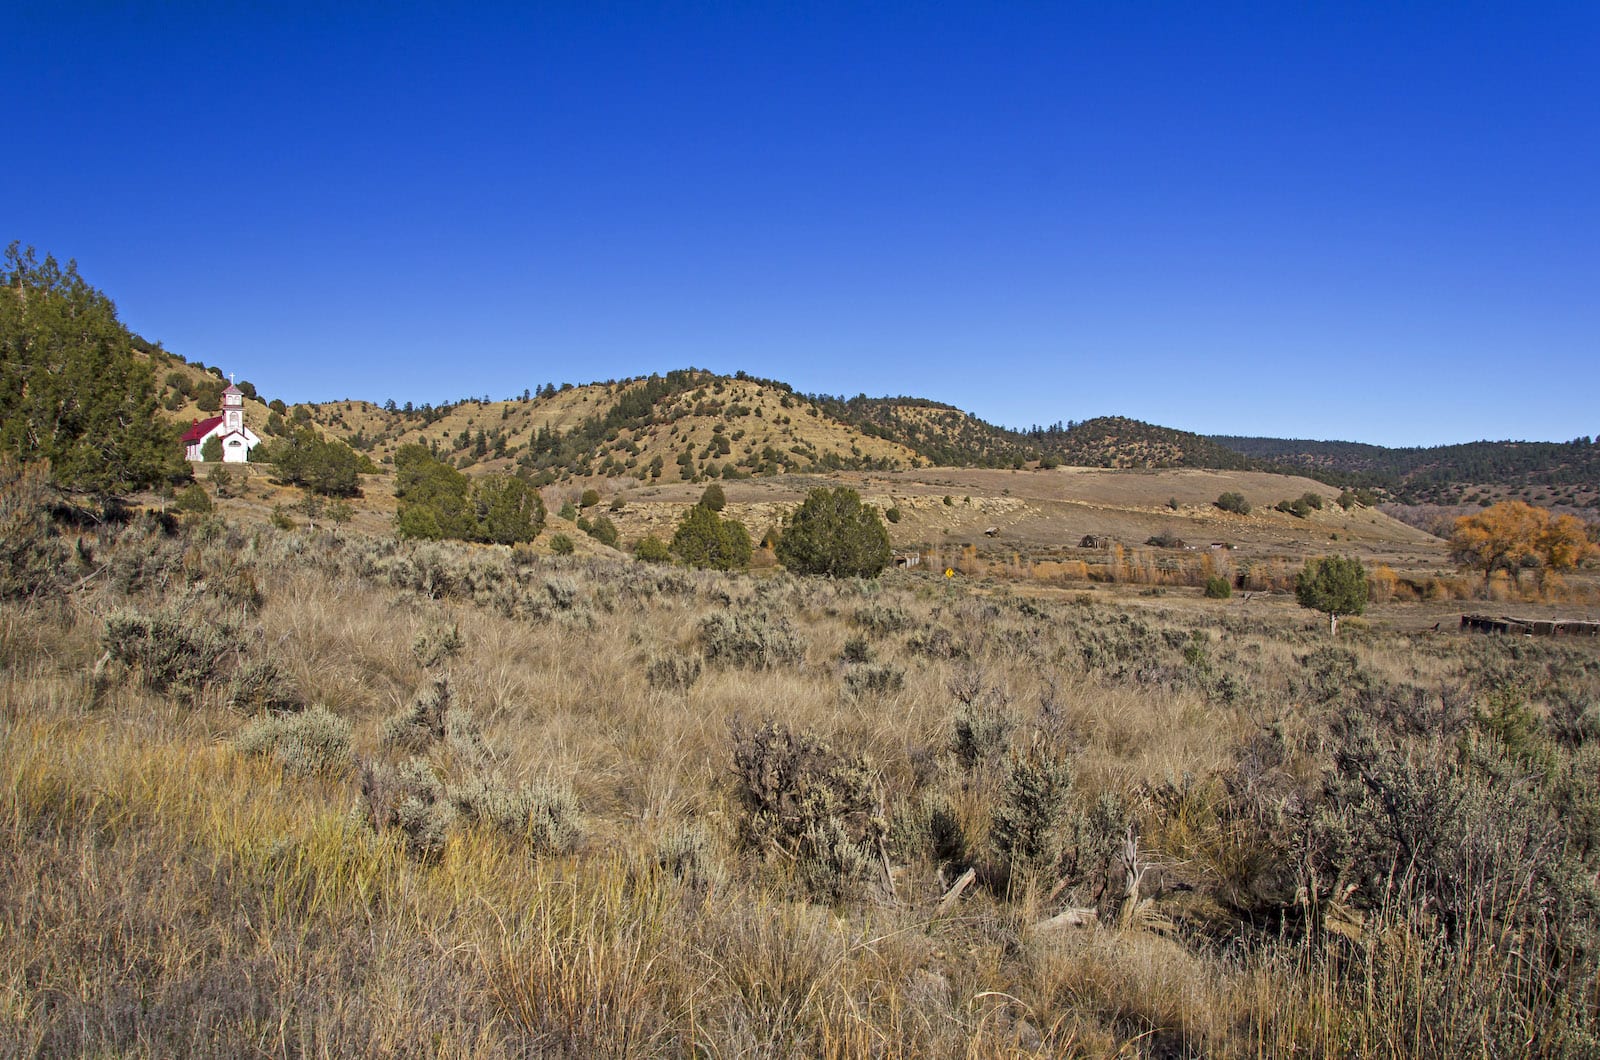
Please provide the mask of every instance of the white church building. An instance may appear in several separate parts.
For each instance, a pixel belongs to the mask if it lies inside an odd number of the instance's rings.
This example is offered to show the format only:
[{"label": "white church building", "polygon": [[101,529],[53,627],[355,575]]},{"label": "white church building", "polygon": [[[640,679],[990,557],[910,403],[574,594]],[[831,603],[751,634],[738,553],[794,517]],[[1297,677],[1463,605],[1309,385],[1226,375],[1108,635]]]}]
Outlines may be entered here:
[{"label": "white church building", "polygon": [[203,445],[209,438],[216,437],[222,442],[222,462],[235,463],[247,462],[249,451],[262,440],[244,424],[242,401],[244,393],[231,383],[222,394],[222,411],[220,415],[195,421],[181,439],[186,448],[186,458],[191,461],[201,461]]}]

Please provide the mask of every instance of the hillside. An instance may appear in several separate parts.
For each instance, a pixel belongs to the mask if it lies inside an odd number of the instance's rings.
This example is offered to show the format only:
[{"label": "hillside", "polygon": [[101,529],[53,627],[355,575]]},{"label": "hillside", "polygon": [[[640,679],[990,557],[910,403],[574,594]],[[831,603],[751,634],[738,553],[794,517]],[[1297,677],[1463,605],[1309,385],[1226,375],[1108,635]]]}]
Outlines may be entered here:
[{"label": "hillside", "polygon": [[[1026,466],[1134,469],[1183,468],[1266,470],[1307,475],[1329,485],[1376,488],[1402,504],[1447,506],[1520,499],[1542,506],[1582,510],[1600,508],[1600,445],[1585,437],[1567,443],[1488,441],[1427,448],[1393,448],[1354,442],[1200,435],[1114,416],[1021,431],[996,426],[948,405],[915,397],[849,398],[801,394],[780,382],[687,369],[644,378],[545,388],[503,401],[472,398],[436,405],[383,405],[357,398],[288,407],[240,379],[248,420],[268,441],[306,423],[385,464],[402,444],[426,444],[458,466],[479,471],[516,471],[542,483],[579,479],[660,482],[846,470],[911,470],[927,467],[1013,468]],[[226,378],[219,368],[190,362],[131,335],[129,356],[149,364],[161,410],[171,417],[174,431],[213,413]]]},{"label": "hillside", "polygon": [[[1328,485],[1376,488],[1401,503],[1453,505],[1519,498],[1543,506],[1590,509],[1600,506],[1600,446],[1585,438],[1567,442],[1482,442],[1427,448],[1393,449],[1364,443],[1199,435],[1115,415],[1019,431],[997,426],[947,404],[914,397],[854,398],[800,394],[784,383],[738,375],[730,377],[690,368],[644,378],[544,387],[507,400],[468,398],[451,403],[400,406],[353,399],[281,408],[277,417],[246,380],[247,414],[269,440],[297,423],[309,423],[383,463],[402,444],[423,443],[463,469],[518,472],[545,483],[576,479],[666,481],[845,470],[904,470],[930,466],[990,468],[1057,465],[1125,469],[1187,468],[1266,470],[1308,475]],[[165,408],[181,423],[209,414],[221,372],[151,350]]]},{"label": "hillside", "polygon": [[1208,440],[1256,461],[1306,473],[1329,483],[1381,488],[1405,503],[1446,505],[1520,499],[1543,507],[1600,508],[1600,444],[1586,436],[1567,442],[1483,441],[1434,447],[1391,448],[1355,442],[1215,436]]},{"label": "hillside", "polygon": [[381,409],[364,402],[335,402],[310,407],[313,422],[383,461],[403,444],[424,443],[462,467],[522,471],[548,483],[568,477],[631,478],[644,481],[773,474],[794,471],[910,467],[918,455],[903,445],[862,433],[823,414],[817,405],[782,384],[686,369],[646,378],[572,386],[508,401],[469,400],[443,408]]},{"label": "hillside", "polygon": [[1041,446],[1070,466],[1122,468],[1153,468],[1176,467],[1242,470],[1257,466],[1255,462],[1204,437],[1188,432],[1162,427],[1123,417],[1098,417],[1072,426],[1059,434],[1048,432],[1039,435]]},{"label": "hillside", "polygon": [[[1554,508],[1593,509],[1600,505],[1600,445],[1586,437],[1567,442],[1481,442],[1430,448],[1393,449],[1357,443],[1198,435],[1115,416],[1016,431],[993,425],[952,406],[916,397],[851,398],[800,394],[783,382],[690,369],[579,386],[546,384],[499,402],[486,396],[421,406],[356,398],[290,407],[239,378],[247,420],[269,443],[308,425],[383,464],[406,444],[423,444],[458,468],[516,473],[541,485],[577,479],[654,483],[804,473],[893,471],[943,467],[1270,470],[1307,474],[1327,483],[1379,488],[1401,503],[1449,506],[1515,498]],[[215,412],[228,379],[220,369],[186,361],[123,327],[111,300],[78,277],[75,266],[11,247],[0,286],[0,347],[7,351],[0,383],[0,452],[52,462],[58,483],[77,488],[121,490],[182,481],[188,474],[176,452],[176,437],[189,424]]]},{"label": "hillside", "polygon": [[1249,469],[1259,462],[1199,435],[1118,416],[1100,417],[1079,422],[1017,430],[995,426],[946,404],[911,397],[842,399],[823,396],[816,399],[826,413],[869,434],[895,441],[916,451],[934,466],[989,467],[1015,466],[1032,461],[1083,467],[1132,468],[1199,467],[1222,469]]},{"label": "hillside", "polygon": [[920,398],[902,397],[867,398],[863,395],[848,399],[819,395],[811,398],[827,415],[870,436],[889,439],[916,452],[927,463],[939,466],[1009,466],[1020,460],[1036,458],[1039,452],[1016,433],[993,425],[949,405]]}]

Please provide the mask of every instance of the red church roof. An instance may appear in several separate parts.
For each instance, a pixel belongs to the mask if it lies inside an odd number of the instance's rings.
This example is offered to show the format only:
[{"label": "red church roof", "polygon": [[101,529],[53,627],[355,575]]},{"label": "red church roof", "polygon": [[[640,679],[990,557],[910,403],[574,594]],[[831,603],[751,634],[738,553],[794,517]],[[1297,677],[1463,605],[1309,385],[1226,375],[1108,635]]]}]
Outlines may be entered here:
[{"label": "red church roof", "polygon": [[181,440],[183,444],[187,445],[198,441],[205,437],[210,431],[223,422],[223,417],[219,415],[202,420],[195,421],[191,427],[183,436]]}]

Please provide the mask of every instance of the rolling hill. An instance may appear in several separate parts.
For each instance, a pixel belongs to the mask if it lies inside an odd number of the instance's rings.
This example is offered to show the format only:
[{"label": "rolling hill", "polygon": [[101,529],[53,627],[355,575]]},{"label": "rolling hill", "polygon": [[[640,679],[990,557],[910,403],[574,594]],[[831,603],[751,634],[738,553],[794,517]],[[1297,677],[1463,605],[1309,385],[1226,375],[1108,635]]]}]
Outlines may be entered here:
[{"label": "rolling hill", "polygon": [[[1543,505],[1579,509],[1600,507],[1600,446],[1585,437],[1567,443],[1490,441],[1426,448],[1393,448],[1354,442],[1200,435],[1114,415],[1021,430],[998,427],[948,404],[909,396],[871,398],[799,393],[783,382],[689,368],[635,379],[545,387],[503,401],[472,397],[437,405],[380,405],[364,398],[271,408],[245,381],[247,414],[269,440],[298,424],[309,424],[384,463],[403,444],[425,444],[461,468],[520,472],[544,483],[580,478],[662,481],[841,470],[891,471],[933,466],[987,468],[1057,465],[1125,469],[1190,468],[1275,471],[1311,477],[1331,486],[1372,488],[1401,503],[1455,505],[1516,498]],[[208,396],[222,384],[220,372],[150,348],[166,408],[182,424],[209,413]]]},{"label": "rolling hill", "polygon": [[1568,442],[1484,441],[1434,447],[1392,448],[1353,442],[1214,436],[1210,441],[1255,461],[1307,474],[1329,483],[1381,489],[1403,503],[1447,505],[1519,498],[1538,505],[1591,509],[1600,506],[1600,444],[1585,436]]}]

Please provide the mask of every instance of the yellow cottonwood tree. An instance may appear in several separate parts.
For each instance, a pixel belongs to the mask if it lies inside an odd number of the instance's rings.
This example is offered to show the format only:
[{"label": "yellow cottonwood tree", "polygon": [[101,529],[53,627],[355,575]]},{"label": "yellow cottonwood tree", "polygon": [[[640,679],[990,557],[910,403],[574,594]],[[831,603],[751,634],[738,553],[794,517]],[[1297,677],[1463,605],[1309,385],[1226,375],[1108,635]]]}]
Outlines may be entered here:
[{"label": "yellow cottonwood tree", "polygon": [[1476,514],[1457,518],[1451,538],[1452,551],[1460,563],[1483,571],[1486,583],[1496,569],[1508,570],[1515,582],[1522,566],[1536,562],[1550,570],[1570,569],[1580,563],[1591,550],[1582,521],[1571,515],[1553,517],[1550,511],[1519,501],[1508,501],[1493,505]]},{"label": "yellow cottonwood tree", "polygon": [[1589,541],[1583,521],[1575,516],[1568,514],[1553,518],[1540,536],[1537,547],[1548,568],[1555,570],[1571,569],[1583,561],[1594,549],[1594,545]]}]

